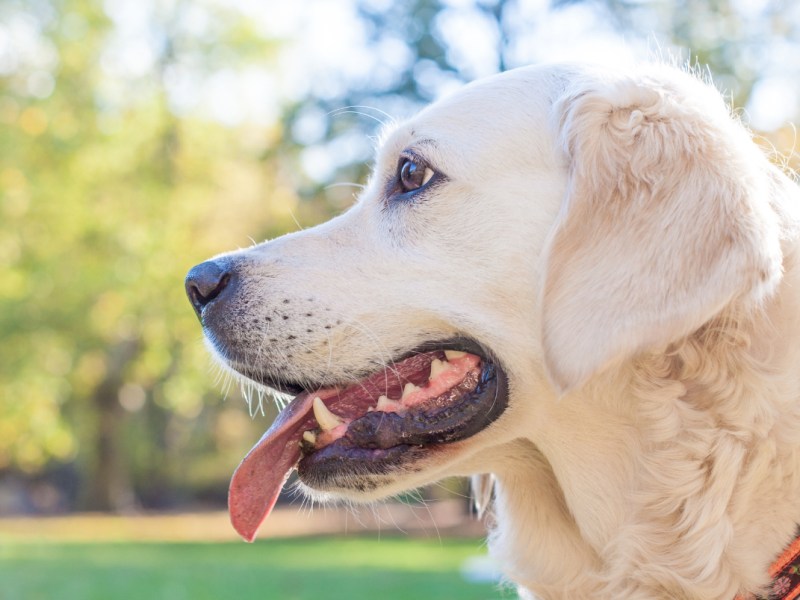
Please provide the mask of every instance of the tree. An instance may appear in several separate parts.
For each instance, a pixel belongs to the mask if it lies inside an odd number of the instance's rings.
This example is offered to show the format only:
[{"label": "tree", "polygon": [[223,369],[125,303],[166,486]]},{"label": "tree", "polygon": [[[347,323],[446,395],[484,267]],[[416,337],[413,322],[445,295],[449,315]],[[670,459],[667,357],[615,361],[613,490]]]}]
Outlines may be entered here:
[{"label": "tree", "polygon": [[[249,14],[210,0],[180,0],[170,3],[100,2],[96,0],[0,0],[0,338],[0,473],[39,473],[58,464],[75,464],[82,476],[83,506],[116,509],[174,501],[185,490],[222,496],[232,468],[274,413],[250,422],[237,407],[222,403],[211,379],[198,325],[183,295],[182,278],[190,266],[220,251],[321,221],[347,206],[367,174],[376,131],[387,122],[410,114],[442,93],[473,78],[538,59],[536,35],[561,22],[566,37],[583,34],[557,18],[578,10],[591,15],[588,27],[625,34],[633,44],[647,45],[649,40],[709,67],[740,109],[775,81],[800,82],[798,6],[775,0],[749,5],[731,0],[685,0],[669,3],[628,0],[558,0],[549,5],[507,0],[385,2],[381,0],[354,0],[363,47],[359,69],[336,68],[309,72],[305,94],[273,106],[274,116],[247,113],[237,91],[242,78],[269,81],[283,45],[263,34]],[[794,131],[784,126],[769,136],[784,153],[794,145]],[[224,98],[220,106],[203,106],[204,97]]]},{"label": "tree", "polygon": [[[202,65],[203,76],[212,77],[218,70],[243,68],[254,58],[268,61],[274,46],[254,35],[240,15],[207,5],[213,35],[202,44],[185,33],[184,4],[154,15],[148,29],[157,32],[144,67],[124,78],[108,72],[115,59],[109,55],[117,29],[98,3],[79,0],[31,3],[8,2],[0,6],[6,30],[36,48],[28,57],[20,51],[0,82],[0,118],[5,126],[0,145],[3,226],[0,235],[3,270],[0,286],[0,383],[0,469],[37,473],[53,461],[76,462],[84,476],[82,506],[100,509],[125,509],[141,501],[163,502],[189,483],[190,464],[217,463],[218,446],[232,443],[219,431],[227,410],[209,384],[208,363],[196,320],[184,296],[181,282],[189,267],[223,248],[246,244],[254,224],[265,231],[282,231],[294,223],[281,205],[296,202],[286,190],[264,202],[276,176],[257,156],[270,139],[267,126],[234,128],[196,116],[179,117],[169,106],[168,81],[177,65],[190,61]],[[207,56],[221,44],[235,50],[229,60]],[[244,436],[237,450],[243,453],[249,440]]]},{"label": "tree", "polygon": [[[355,77],[344,85],[332,86],[324,79],[285,114],[286,130],[293,135],[274,148],[272,156],[294,156],[293,170],[303,172],[303,156],[309,145],[340,158],[333,171],[296,181],[307,197],[317,195],[333,181],[363,182],[372,147],[366,136],[353,137],[353,130],[374,134],[380,122],[407,116],[448,90],[474,78],[535,62],[549,53],[530,41],[558,26],[560,36],[570,44],[599,31],[624,39],[644,57],[692,65],[708,74],[740,113],[746,110],[753,95],[776,83],[794,89],[794,95],[776,101],[796,107],[800,94],[800,63],[794,58],[800,55],[800,5],[780,0],[751,4],[729,0],[681,0],[677,2],[643,2],[639,0],[554,0],[548,3],[527,3],[520,0],[477,0],[471,3],[422,0],[401,3],[359,0],[357,4],[367,32],[364,54],[373,57],[369,76]],[[778,130],[766,132],[779,151],[792,152],[795,134],[786,120]],[[352,192],[345,188],[325,190],[340,206],[348,203]],[[559,15],[574,13],[576,25],[566,24]],[[316,136],[306,136],[308,120],[315,121]],[[798,116],[782,110],[787,119]]]}]

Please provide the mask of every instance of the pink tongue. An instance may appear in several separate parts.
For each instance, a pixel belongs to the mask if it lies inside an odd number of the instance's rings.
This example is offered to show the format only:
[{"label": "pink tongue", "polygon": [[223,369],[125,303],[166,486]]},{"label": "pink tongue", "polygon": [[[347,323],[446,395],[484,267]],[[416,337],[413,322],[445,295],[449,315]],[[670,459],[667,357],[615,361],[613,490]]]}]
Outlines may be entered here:
[{"label": "pink tongue", "polygon": [[312,409],[313,398],[319,396],[323,401],[338,395],[336,406],[341,410],[355,414],[362,413],[367,409],[362,404],[364,398],[373,402],[382,394],[399,397],[403,389],[403,381],[409,381],[423,387],[428,380],[431,361],[434,356],[444,358],[444,354],[424,353],[413,356],[395,364],[392,370],[379,372],[347,390],[325,388],[311,394],[307,393],[300,394],[283,410],[270,428],[243,459],[233,476],[230,484],[228,502],[231,521],[237,532],[247,541],[252,542],[261,524],[270,513],[289,474],[300,458],[299,444],[303,430],[316,427]]},{"label": "pink tongue", "polygon": [[[311,413],[313,396],[305,392],[293,400],[289,406],[283,410],[270,428],[244,458],[233,475],[229,489],[228,503],[231,522],[236,531],[248,542],[252,542],[255,538],[258,528],[270,513],[291,470],[300,458],[299,440],[302,434],[302,427]],[[334,390],[321,390],[313,395],[324,399],[337,392]]]}]

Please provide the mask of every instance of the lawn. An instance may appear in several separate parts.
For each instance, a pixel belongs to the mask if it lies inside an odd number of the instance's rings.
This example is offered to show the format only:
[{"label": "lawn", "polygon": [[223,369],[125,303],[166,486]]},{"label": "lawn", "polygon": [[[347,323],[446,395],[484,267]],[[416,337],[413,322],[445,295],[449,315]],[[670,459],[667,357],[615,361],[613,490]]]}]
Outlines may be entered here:
[{"label": "lawn", "polygon": [[495,583],[470,583],[461,574],[462,565],[472,557],[486,555],[480,540],[419,540],[395,538],[349,537],[335,538],[264,540],[251,545],[238,542],[225,543],[183,542],[64,542],[0,541],[0,600],[111,600],[115,599],[158,600],[247,599],[272,600],[456,600],[484,600],[515,597],[509,589],[502,589]]}]

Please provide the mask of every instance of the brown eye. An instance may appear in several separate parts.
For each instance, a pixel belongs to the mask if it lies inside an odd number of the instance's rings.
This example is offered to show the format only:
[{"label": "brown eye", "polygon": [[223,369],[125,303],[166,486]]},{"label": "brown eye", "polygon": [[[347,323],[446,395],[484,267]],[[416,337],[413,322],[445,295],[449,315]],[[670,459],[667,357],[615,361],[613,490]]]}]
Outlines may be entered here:
[{"label": "brown eye", "polygon": [[400,184],[404,192],[408,192],[418,190],[430,181],[434,174],[432,169],[409,158],[404,158],[401,163],[399,171],[399,178]]}]

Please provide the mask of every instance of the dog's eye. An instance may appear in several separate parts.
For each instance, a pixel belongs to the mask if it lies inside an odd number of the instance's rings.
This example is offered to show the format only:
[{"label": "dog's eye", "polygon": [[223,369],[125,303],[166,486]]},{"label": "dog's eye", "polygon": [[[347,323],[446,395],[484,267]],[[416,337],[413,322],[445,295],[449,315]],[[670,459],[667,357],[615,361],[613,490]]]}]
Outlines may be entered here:
[{"label": "dog's eye", "polygon": [[434,174],[433,170],[425,165],[410,158],[403,158],[400,164],[399,171],[399,179],[400,185],[404,192],[408,192],[420,189],[430,181]]}]

